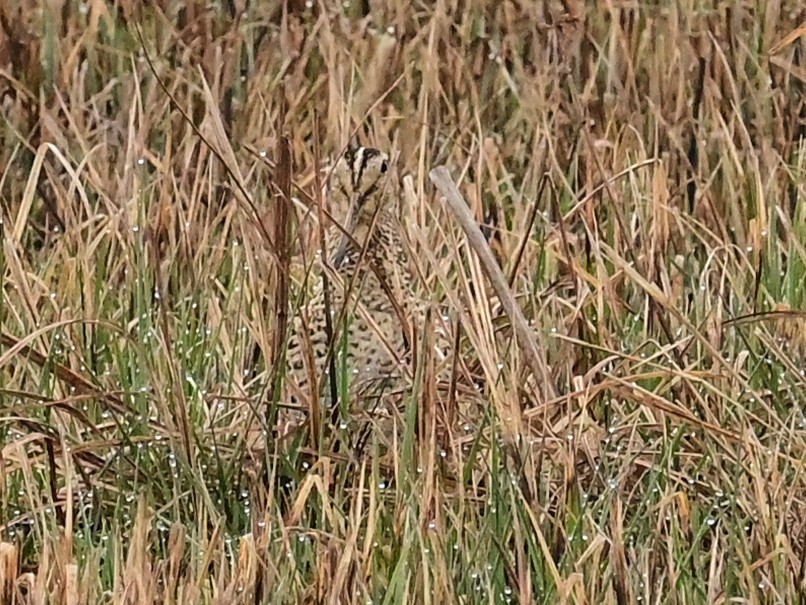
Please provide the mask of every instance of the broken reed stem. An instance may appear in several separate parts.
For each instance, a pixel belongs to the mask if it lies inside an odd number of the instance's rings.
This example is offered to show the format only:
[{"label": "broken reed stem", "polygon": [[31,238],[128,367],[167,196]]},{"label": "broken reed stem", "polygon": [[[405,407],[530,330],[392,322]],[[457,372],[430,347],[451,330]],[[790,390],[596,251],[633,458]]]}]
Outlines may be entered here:
[{"label": "broken reed stem", "polygon": [[508,285],[506,280],[465,201],[455,184],[447,168],[440,166],[430,171],[429,176],[444,197],[447,206],[465,232],[470,247],[478,255],[481,267],[499,298],[504,309],[512,324],[518,346],[524,352],[527,364],[535,377],[539,379],[542,386],[542,404],[552,400],[556,396],[546,360],[535,340],[532,332]]}]

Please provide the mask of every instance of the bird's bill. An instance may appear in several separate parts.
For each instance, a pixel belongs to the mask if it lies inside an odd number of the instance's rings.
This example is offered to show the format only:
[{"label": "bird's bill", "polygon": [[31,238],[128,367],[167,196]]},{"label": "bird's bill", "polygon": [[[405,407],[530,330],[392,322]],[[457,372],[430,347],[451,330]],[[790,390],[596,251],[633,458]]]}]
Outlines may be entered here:
[{"label": "bird's bill", "polygon": [[350,234],[354,233],[358,222],[358,213],[355,207],[355,202],[352,202],[349,208],[347,217],[343,226],[345,232],[341,234],[340,242],[332,261],[333,267],[338,269],[345,257],[350,243],[350,237],[346,234]]}]

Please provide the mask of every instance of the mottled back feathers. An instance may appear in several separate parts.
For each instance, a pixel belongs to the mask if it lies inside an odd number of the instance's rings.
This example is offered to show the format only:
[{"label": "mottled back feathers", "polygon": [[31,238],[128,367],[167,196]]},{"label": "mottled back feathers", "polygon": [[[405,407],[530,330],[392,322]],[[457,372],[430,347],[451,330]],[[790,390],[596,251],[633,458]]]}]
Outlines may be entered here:
[{"label": "mottled back feathers", "polygon": [[[345,234],[336,227],[331,227],[331,239],[337,242],[328,256],[331,270],[326,271],[331,315],[335,336],[334,351],[340,363],[345,363],[351,395],[377,384],[387,389],[397,387],[405,373],[405,365],[409,357],[409,333],[414,308],[408,257],[400,235],[401,229],[394,212],[398,195],[389,178],[389,157],[375,148],[349,148],[339,159],[332,172],[328,194],[336,207],[346,208],[346,218],[343,223]],[[328,370],[327,358],[330,342],[328,336],[322,274],[324,267],[321,262],[309,277],[315,284],[311,296],[294,319],[288,347],[288,382],[292,393],[297,399],[323,395],[324,378]],[[312,377],[320,381],[315,385],[309,381]]]}]

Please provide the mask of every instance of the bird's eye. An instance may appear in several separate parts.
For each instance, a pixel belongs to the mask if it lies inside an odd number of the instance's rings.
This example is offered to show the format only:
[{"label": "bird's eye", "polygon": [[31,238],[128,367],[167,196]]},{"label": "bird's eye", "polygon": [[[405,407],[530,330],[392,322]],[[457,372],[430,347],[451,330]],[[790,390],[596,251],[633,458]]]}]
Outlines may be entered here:
[{"label": "bird's eye", "polygon": [[388,168],[388,162],[385,160],[383,160],[380,167],[380,171],[383,175],[384,174],[387,172]]}]

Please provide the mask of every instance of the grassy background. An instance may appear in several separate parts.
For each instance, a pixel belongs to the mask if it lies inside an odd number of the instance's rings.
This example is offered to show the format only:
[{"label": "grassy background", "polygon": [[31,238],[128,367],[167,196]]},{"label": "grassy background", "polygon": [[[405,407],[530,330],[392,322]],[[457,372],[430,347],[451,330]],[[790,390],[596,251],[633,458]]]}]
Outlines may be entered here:
[{"label": "grassy background", "polygon": [[[806,433],[803,286],[806,277],[804,41],[791,34],[806,18],[800,2],[482,2],[478,0],[309,2],[101,2],[6,0],[0,10],[0,280],[0,601],[23,603],[608,603],[803,603]],[[460,354],[489,384],[489,405],[480,428],[445,436],[424,384],[404,442],[388,467],[374,455],[351,460],[307,439],[278,443],[264,417],[270,398],[279,262],[273,237],[282,206],[282,179],[292,176],[294,264],[315,250],[313,219],[303,211],[317,195],[318,168],[351,138],[398,154],[405,220],[425,291],[461,324]],[[550,365],[551,381],[533,381],[464,236],[427,179],[429,169],[447,164],[478,220],[491,225],[495,253]]]}]

